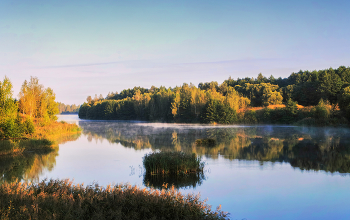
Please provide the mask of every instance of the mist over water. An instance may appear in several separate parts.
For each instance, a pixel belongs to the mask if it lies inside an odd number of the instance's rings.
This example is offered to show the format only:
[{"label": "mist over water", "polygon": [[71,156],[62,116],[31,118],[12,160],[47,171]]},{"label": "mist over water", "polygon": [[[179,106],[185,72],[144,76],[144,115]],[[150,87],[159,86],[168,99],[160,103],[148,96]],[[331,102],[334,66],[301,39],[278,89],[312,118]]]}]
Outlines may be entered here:
[{"label": "mist over water", "polygon": [[[23,180],[39,181],[45,178],[74,179],[75,183],[91,184],[96,182],[104,186],[115,183],[129,183],[143,187],[153,186],[160,189],[165,181],[172,184],[184,193],[200,193],[203,200],[208,198],[208,203],[215,207],[221,204],[223,210],[231,213],[231,219],[350,219],[350,212],[347,205],[350,194],[350,140],[349,129],[282,126],[216,126],[116,121],[98,121],[80,120],[74,115],[59,116],[59,119],[78,124],[83,130],[81,135],[67,140],[59,146],[58,151],[46,156],[39,156],[35,159],[12,158],[1,162],[0,170],[7,181],[11,180],[10,175],[21,176]],[[158,176],[146,176],[142,162],[142,156],[153,151],[182,151],[199,155],[206,163],[203,174],[173,178]],[[195,140],[208,138],[215,139],[215,146],[197,146]],[[24,167],[19,160],[28,167],[19,170],[13,164],[15,159],[18,167]]]}]

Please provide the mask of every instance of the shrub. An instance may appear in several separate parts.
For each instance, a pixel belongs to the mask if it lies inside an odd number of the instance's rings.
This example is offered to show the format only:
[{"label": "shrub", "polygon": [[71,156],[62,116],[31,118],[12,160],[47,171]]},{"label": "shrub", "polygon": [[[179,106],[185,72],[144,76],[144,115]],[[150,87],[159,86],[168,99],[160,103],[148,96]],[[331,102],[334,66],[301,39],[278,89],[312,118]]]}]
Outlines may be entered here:
[{"label": "shrub", "polygon": [[243,123],[248,124],[253,124],[257,123],[256,112],[253,110],[249,110],[244,113]]}]

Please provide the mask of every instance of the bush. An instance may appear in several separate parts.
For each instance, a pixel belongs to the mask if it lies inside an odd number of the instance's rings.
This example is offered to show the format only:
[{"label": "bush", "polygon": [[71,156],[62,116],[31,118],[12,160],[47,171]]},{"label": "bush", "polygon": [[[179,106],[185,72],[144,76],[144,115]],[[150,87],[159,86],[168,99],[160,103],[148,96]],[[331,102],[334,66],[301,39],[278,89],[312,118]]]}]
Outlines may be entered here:
[{"label": "bush", "polygon": [[4,121],[2,122],[4,123],[0,124],[0,139],[4,139],[17,138],[21,137],[22,133],[22,130],[20,126],[15,119],[8,119]]},{"label": "bush", "polygon": [[213,123],[228,124],[232,124],[237,121],[237,116],[236,111],[229,106],[224,104],[221,102],[217,100],[210,99],[206,104],[203,109],[200,116],[202,124],[203,123]]},{"label": "bush", "polygon": [[29,135],[34,133],[35,131],[35,127],[33,121],[28,118],[27,118],[22,125],[23,132],[26,134],[30,134]]},{"label": "bush", "polygon": [[315,105],[314,116],[316,119],[317,120],[327,120],[330,116],[330,110],[327,104],[327,102],[324,102],[323,99],[321,99],[318,104],[316,107]]},{"label": "bush", "polygon": [[243,123],[248,124],[253,124],[257,123],[257,121],[256,112],[253,110],[249,110],[244,113]]}]

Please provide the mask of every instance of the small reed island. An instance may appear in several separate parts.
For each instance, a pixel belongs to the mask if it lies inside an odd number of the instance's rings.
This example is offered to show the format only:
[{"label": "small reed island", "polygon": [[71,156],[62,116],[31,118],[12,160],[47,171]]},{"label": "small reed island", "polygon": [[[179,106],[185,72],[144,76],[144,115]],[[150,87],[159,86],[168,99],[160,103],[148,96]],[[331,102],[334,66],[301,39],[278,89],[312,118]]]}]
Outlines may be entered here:
[{"label": "small reed island", "polygon": [[187,174],[197,172],[203,172],[204,166],[204,162],[201,162],[201,158],[197,157],[196,154],[186,154],[183,152],[153,152],[144,156],[143,160],[143,164],[146,170],[146,174],[156,175],[157,174],[175,175],[182,174]]}]

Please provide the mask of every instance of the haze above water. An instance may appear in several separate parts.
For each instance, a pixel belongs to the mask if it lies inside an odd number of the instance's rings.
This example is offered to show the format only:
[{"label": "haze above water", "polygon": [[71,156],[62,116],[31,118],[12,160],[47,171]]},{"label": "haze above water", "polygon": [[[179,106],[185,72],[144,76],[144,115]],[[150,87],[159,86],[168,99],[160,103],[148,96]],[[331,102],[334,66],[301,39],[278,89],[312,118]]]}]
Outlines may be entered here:
[{"label": "haze above water", "polygon": [[[342,128],[315,128],[284,126],[212,126],[176,124],[110,121],[97,121],[79,120],[77,115],[60,115],[58,119],[76,123],[83,129],[82,134],[63,138],[60,142],[59,149],[49,154],[38,155],[28,154],[13,158],[9,157],[0,161],[1,181],[10,181],[16,178],[22,180],[39,181],[46,178],[72,179],[76,183],[107,185],[115,183],[127,183],[144,187],[148,185],[158,188],[165,182],[173,183],[182,193],[200,193],[202,200],[208,198],[207,203],[215,207],[221,204],[222,210],[230,212],[232,219],[350,219],[348,200],[350,196],[350,130]],[[183,151],[200,155],[206,163],[204,174],[172,179],[145,175],[141,159],[145,154],[160,150]],[[194,141],[199,138],[214,138],[217,144],[213,147],[196,146]]]}]

